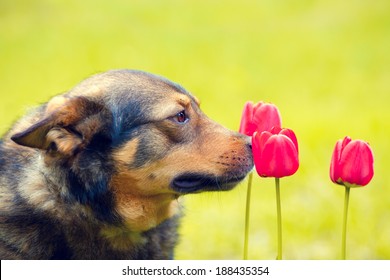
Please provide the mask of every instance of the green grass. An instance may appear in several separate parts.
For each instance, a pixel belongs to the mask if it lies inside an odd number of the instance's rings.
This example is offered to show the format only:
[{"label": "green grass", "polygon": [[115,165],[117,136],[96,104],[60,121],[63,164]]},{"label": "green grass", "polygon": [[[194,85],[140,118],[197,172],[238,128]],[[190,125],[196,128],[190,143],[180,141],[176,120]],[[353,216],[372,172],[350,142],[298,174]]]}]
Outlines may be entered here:
[{"label": "green grass", "polygon": [[[238,129],[242,107],[247,100],[272,102],[278,106],[282,114],[283,125],[296,131],[300,147],[300,168],[294,176],[281,179],[283,223],[283,255],[285,259],[340,259],[341,230],[344,189],[331,183],[328,174],[331,155],[335,142],[347,135],[368,141],[373,148],[375,159],[375,177],[367,187],[351,190],[347,245],[347,259],[390,259],[390,172],[390,109],[390,2],[386,0],[258,1],[216,1],[142,0],[128,1],[66,0],[55,1],[1,0],[0,5],[0,132],[5,132],[27,108],[46,101],[49,97],[67,90],[86,77],[94,73],[115,68],[129,68],[140,69],[159,74],[180,83],[200,98],[203,110],[215,120],[234,130]],[[186,216],[181,227],[181,241],[176,253],[178,259],[238,259],[242,256],[246,188],[246,182],[227,193],[211,193],[185,197]],[[264,259],[276,259],[276,216],[275,193],[273,179],[261,179],[256,176],[253,183],[249,258]]]}]

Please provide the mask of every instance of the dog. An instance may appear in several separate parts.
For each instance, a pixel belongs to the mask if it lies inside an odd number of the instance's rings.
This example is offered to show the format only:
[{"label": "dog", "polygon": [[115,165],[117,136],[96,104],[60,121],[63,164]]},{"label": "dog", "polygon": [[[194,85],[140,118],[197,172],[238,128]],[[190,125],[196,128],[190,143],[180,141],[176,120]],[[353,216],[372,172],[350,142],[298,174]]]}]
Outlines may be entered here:
[{"label": "dog", "polygon": [[228,191],[244,179],[253,166],[250,138],[227,129],[208,118],[200,109],[198,100],[181,86],[157,75],[135,70],[111,70],[88,78],[66,93],[53,97],[50,101],[35,109],[22,118],[5,134],[0,143],[0,259],[173,259],[178,237],[178,227],[183,212],[179,199],[182,195],[211,191]]}]

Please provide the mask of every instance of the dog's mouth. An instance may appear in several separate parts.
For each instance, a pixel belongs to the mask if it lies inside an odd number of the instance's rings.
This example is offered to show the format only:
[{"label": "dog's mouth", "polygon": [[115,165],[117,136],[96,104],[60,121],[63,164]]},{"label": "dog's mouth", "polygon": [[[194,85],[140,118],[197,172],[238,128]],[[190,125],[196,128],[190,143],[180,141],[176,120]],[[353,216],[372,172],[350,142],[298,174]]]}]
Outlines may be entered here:
[{"label": "dog's mouth", "polygon": [[231,175],[219,176],[215,176],[210,174],[194,173],[186,173],[178,176],[171,181],[171,186],[173,190],[181,194],[185,194],[202,192],[209,191],[225,191],[233,189],[236,185],[246,177],[246,174],[237,176]]}]

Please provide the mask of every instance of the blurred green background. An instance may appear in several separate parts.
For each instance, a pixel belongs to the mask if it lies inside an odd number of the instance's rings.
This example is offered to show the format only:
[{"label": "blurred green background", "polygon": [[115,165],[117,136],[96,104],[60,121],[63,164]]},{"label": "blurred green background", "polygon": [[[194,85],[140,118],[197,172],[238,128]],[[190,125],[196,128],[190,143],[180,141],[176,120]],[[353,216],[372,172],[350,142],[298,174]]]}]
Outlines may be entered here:
[{"label": "blurred green background", "polygon": [[[344,189],[331,183],[328,173],[331,154],[336,141],[347,135],[368,141],[373,149],[375,157],[375,175],[369,186],[351,191],[347,246],[347,259],[390,259],[390,148],[390,1],[386,0],[324,0],[320,1],[264,0],[253,1],[209,0],[134,0],[130,1],[66,0],[0,0],[0,132],[4,133],[28,108],[44,102],[50,97],[67,90],[89,75],[110,69],[121,68],[140,69],[162,75],[181,84],[200,98],[204,111],[213,119],[234,130],[238,129],[242,107],[247,100],[273,102],[281,111],[284,126],[296,131],[300,147],[300,168],[295,176],[281,179],[283,223],[284,259],[338,259],[340,255],[341,229]],[[209,193],[185,197],[186,216],[181,226],[181,240],[176,252],[177,259],[238,259],[242,257],[246,186],[245,182],[229,193]],[[253,185],[249,259],[276,259],[276,213],[274,179],[261,179],[256,175]]]}]

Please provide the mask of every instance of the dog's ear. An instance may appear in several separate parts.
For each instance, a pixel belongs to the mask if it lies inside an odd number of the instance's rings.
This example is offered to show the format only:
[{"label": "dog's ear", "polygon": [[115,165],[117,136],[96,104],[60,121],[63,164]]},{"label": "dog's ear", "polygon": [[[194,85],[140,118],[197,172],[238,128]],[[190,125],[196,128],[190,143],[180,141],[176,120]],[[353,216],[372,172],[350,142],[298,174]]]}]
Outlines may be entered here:
[{"label": "dog's ear", "polygon": [[92,101],[83,97],[75,97],[64,100],[59,106],[55,100],[55,107],[50,102],[47,107],[47,116],[42,119],[25,130],[12,136],[11,139],[18,144],[25,146],[59,153],[65,156],[71,156],[78,152],[89,143],[94,135],[101,129],[106,118],[105,109],[103,105],[96,101]]}]

